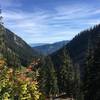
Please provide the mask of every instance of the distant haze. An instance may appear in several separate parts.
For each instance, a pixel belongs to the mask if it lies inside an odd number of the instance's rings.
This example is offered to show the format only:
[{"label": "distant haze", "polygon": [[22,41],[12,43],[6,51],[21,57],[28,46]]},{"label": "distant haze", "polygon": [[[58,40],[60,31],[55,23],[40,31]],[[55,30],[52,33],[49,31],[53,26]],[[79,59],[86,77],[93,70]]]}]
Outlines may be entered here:
[{"label": "distant haze", "polygon": [[32,47],[41,46],[43,45],[46,45],[46,43],[32,43],[34,44],[28,44]]},{"label": "distant haze", "polygon": [[33,49],[39,52],[40,54],[47,55],[51,54],[62,48],[64,46],[70,41],[67,41],[69,40],[57,42],[50,44],[46,44],[38,46],[33,47]]}]

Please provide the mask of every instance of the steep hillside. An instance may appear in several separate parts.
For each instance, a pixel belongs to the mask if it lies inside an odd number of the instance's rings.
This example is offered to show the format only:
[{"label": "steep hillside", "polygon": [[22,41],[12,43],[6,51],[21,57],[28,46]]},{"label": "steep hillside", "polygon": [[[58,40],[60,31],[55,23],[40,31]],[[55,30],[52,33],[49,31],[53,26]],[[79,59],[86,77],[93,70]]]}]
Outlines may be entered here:
[{"label": "steep hillside", "polygon": [[34,49],[44,55],[48,55],[53,53],[60,49],[61,48],[69,42],[70,41],[60,41],[62,42],[57,42],[52,44],[48,44],[40,46],[33,47],[33,49]]},{"label": "steep hillside", "polygon": [[98,41],[100,41],[100,25],[99,25],[95,26],[95,27],[88,30],[86,30],[82,32],[76,36],[63,48],[56,52],[51,55],[52,58],[54,63],[55,63],[56,67],[60,62],[59,60],[57,61],[58,56],[61,56],[64,49],[65,47],[68,52],[70,56],[74,63],[78,63],[80,66],[81,72],[83,72],[84,67],[81,66],[84,66],[87,55],[87,52],[90,44],[93,49],[94,49],[96,44],[97,44]]},{"label": "steep hillside", "polygon": [[88,47],[91,45],[93,49],[95,49],[95,45],[96,45],[99,40],[100,42],[100,25],[99,25],[95,26],[95,27],[88,30],[86,30],[82,32],[79,34],[74,38],[72,39],[74,40],[70,41],[71,42],[67,44],[66,47],[68,50],[71,57],[75,63],[79,62],[77,63],[82,64],[83,64],[84,60],[85,60],[87,55]]},{"label": "steep hillside", "polygon": [[6,59],[7,59],[8,63],[8,64],[13,65],[15,65],[15,60],[17,64],[21,64],[27,66],[25,65],[29,64],[30,61],[37,56],[38,56],[38,53],[34,50],[23,40],[19,37],[9,30],[5,28],[1,29],[3,28],[1,26],[0,35],[0,41],[1,39],[0,44],[0,53],[3,54]]}]

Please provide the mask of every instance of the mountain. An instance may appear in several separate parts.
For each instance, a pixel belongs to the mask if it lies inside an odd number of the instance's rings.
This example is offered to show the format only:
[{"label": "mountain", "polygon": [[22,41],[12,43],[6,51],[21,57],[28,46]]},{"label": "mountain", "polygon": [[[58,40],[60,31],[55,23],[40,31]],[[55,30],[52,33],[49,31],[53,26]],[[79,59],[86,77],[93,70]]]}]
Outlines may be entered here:
[{"label": "mountain", "polygon": [[56,52],[54,52],[54,53],[50,55],[52,59],[54,64],[56,65],[54,66],[58,66],[61,62],[57,60],[59,55],[60,56],[61,56],[64,49],[65,49],[65,47],[68,52],[70,56],[73,61],[74,64],[78,64],[80,65],[80,69],[82,74],[80,75],[83,75],[84,71],[84,66],[86,63],[87,56],[89,45],[92,46],[93,49],[95,49],[95,45],[97,44],[97,41],[100,41],[100,25],[96,25],[98,26],[95,26],[92,28],[79,33],[79,34],[72,39],[68,44]]},{"label": "mountain", "polygon": [[37,57],[38,56],[39,56],[37,52],[33,49],[23,40],[18,36],[9,30],[5,28],[4,29],[1,25],[0,30],[0,51],[1,55],[2,55],[7,59],[7,63],[11,66],[18,66],[19,64],[25,66],[26,66],[30,63],[32,59]]},{"label": "mountain", "polygon": [[[59,91],[59,93],[62,94],[64,93],[67,97],[72,97],[76,100],[98,100],[100,99],[100,89],[97,87],[100,87],[100,47],[100,25],[98,25],[91,28],[89,29],[81,32],[76,36],[68,43],[60,49],[57,51],[49,55],[50,57],[46,56],[47,58],[42,65],[40,72],[41,80],[41,89],[44,93],[48,95],[48,93],[54,93],[54,90],[56,94],[58,89]],[[53,92],[52,91],[53,89]],[[84,98],[85,96],[85,99]],[[96,98],[98,99],[95,99]]]},{"label": "mountain", "polygon": [[[99,100],[100,98],[100,88],[99,90],[100,84],[100,51],[100,25],[98,25],[94,26],[94,27],[79,33],[79,34],[72,39],[69,43],[59,50],[50,55],[53,62],[54,67],[57,73],[58,76],[60,71],[61,72],[59,69],[63,67],[62,65],[66,63],[64,55],[65,54],[66,56],[65,52],[67,52],[68,53],[70,57],[73,62],[73,68],[74,72],[75,80],[74,84],[76,84],[75,91],[76,89],[75,93],[77,94],[79,94],[75,96],[79,98],[75,100]],[[65,66],[66,69],[69,66]],[[63,70],[63,74],[64,72],[66,70]],[[69,62],[68,60],[67,64]],[[68,82],[65,83],[68,84]],[[71,85],[72,87],[74,86],[72,85]],[[68,76],[67,74],[66,77]],[[76,76],[75,74],[76,72]],[[84,94],[84,98],[83,96]],[[64,80],[63,81],[64,83]]]},{"label": "mountain", "polygon": [[34,47],[46,45],[49,43],[33,43],[28,45],[32,46],[30,47]]},{"label": "mountain", "polygon": [[41,53],[39,54],[47,55],[51,54],[55,52],[61,48],[69,42],[70,41],[60,41],[62,42],[58,42],[51,44],[47,44],[40,46],[33,47],[33,49],[34,49],[39,52]]}]

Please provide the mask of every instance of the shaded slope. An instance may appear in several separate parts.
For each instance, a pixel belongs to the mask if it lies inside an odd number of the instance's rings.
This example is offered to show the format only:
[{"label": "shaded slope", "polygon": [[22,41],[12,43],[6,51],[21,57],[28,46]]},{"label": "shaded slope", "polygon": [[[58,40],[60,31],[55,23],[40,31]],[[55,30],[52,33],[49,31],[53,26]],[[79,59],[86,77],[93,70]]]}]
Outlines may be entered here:
[{"label": "shaded slope", "polygon": [[68,52],[70,56],[74,63],[74,64],[77,63],[81,66],[80,67],[81,72],[84,72],[84,64],[87,62],[85,62],[87,55],[88,48],[89,44],[91,44],[93,48],[94,49],[97,42],[98,41],[100,41],[100,25],[99,25],[95,26],[95,27],[88,30],[86,30],[82,32],[76,36],[63,48],[62,48],[56,52],[49,56],[53,57],[52,58],[55,65],[56,66],[57,66],[61,63],[60,62],[58,58],[58,56],[61,56],[62,55],[62,51],[63,51],[65,47]]},{"label": "shaded slope", "polygon": [[1,49],[1,52],[5,57],[8,61],[8,64],[11,59],[12,61],[13,62],[9,64],[13,65],[14,63],[14,59],[17,63],[17,61],[21,64],[26,66],[28,63],[29,65],[29,63],[32,59],[37,57],[38,56],[39,56],[37,52],[30,47],[26,42],[19,37],[9,30],[7,29],[3,29],[0,33],[0,35],[1,33],[0,38],[2,38],[2,44],[5,44],[3,45],[2,45],[0,49]]}]

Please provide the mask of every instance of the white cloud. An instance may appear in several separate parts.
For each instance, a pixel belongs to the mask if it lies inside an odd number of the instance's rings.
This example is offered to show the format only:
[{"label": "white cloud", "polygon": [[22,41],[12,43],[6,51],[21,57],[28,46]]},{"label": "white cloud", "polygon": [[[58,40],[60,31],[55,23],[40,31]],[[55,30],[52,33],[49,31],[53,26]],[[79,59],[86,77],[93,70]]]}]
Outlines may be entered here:
[{"label": "white cloud", "polygon": [[65,40],[70,39],[81,30],[87,27],[89,27],[93,25],[97,24],[100,22],[100,18],[96,19],[98,18],[93,17],[90,19],[89,17],[97,15],[99,15],[100,13],[99,7],[98,9],[86,7],[74,6],[73,7],[69,6],[59,6],[54,8],[54,11],[45,10],[39,9],[32,12],[30,12],[32,13],[23,11],[16,9],[18,10],[4,10],[3,14],[2,15],[4,16],[4,20],[6,27],[12,30],[24,39],[29,43],[36,42],[50,42],[59,41],[64,39]]}]

